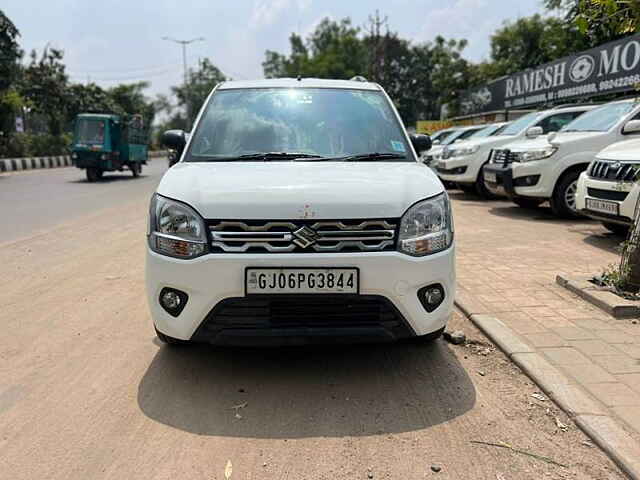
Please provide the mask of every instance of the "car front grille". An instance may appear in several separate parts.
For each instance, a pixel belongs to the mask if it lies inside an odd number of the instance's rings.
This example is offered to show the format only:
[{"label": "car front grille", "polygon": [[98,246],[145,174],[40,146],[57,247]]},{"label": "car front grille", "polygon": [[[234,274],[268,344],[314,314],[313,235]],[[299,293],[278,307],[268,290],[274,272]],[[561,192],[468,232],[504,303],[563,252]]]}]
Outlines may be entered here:
[{"label": "car front grille", "polygon": [[350,329],[379,329],[396,339],[409,337],[415,334],[402,315],[386,297],[374,295],[343,295],[320,294],[316,295],[262,295],[228,298],[219,302],[210,312],[194,334],[191,340],[205,342],[215,342],[218,335],[226,331],[244,332],[274,330],[282,332],[287,335],[303,336],[315,333],[328,333],[339,334]]},{"label": "car front grille", "polygon": [[587,187],[587,195],[590,197],[607,200],[620,201],[624,201],[628,195],[628,192],[620,191],[606,190]]},{"label": "car front grille", "polygon": [[508,149],[494,149],[492,152],[491,163],[500,164],[506,165],[512,163],[515,159],[515,154]]},{"label": "car front grille", "polygon": [[608,180],[632,182],[637,179],[640,168],[640,162],[625,162],[606,160],[597,160],[593,162],[588,171],[588,175],[592,178],[602,180]]},{"label": "car front grille", "polygon": [[366,220],[322,220],[264,221],[248,220],[244,221],[226,220],[208,222],[211,236],[212,253],[281,253],[368,252],[395,250],[397,219],[368,219]]}]

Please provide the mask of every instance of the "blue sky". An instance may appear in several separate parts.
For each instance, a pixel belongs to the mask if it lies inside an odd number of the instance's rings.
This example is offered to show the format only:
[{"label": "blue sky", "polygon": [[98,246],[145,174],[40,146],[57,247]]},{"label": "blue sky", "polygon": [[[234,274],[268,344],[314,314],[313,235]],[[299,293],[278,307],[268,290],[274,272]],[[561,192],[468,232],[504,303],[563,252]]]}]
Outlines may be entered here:
[{"label": "blue sky", "polygon": [[228,0],[127,0],[94,1],[80,0],[3,0],[1,7],[21,31],[21,45],[27,51],[33,48],[41,49],[48,43],[65,51],[65,61],[72,80],[80,82],[93,81],[105,87],[127,81],[148,80],[152,82],[150,93],[168,92],[169,86],[179,83],[182,77],[182,60],[180,46],[161,40],[162,35],[183,39],[205,36],[205,41],[192,44],[188,50],[188,61],[192,66],[199,58],[208,57],[228,75],[241,79],[262,77],[261,65],[266,48],[288,53],[288,36],[293,31],[308,33],[324,17],[338,19],[349,16],[356,25],[363,26],[369,15],[379,8],[381,15],[388,15],[390,28],[414,42],[429,41],[439,34],[448,37],[469,39],[466,57],[476,61],[486,58],[489,52],[489,35],[505,21],[543,11],[542,0]]}]

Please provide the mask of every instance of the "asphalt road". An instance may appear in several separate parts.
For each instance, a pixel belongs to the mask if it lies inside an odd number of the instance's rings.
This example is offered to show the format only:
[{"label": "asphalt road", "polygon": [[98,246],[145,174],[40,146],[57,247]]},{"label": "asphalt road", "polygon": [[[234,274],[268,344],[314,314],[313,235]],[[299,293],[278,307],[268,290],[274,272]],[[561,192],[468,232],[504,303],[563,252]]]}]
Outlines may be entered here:
[{"label": "asphalt road", "polygon": [[[531,397],[538,389],[460,315],[455,315],[450,328],[465,330],[472,341],[468,346],[452,346],[440,340],[430,345],[403,344],[336,348],[256,350],[166,347],[155,340],[144,292],[144,260],[147,199],[166,163],[156,160],[147,178],[87,184],[76,169],[18,174],[1,178],[3,233],[10,229],[14,240],[0,239],[0,480],[57,479],[233,479],[455,479],[623,479],[619,471],[552,402]],[[524,453],[472,441],[509,444]],[[18,198],[6,194],[8,185]]]},{"label": "asphalt road", "polygon": [[107,208],[125,204],[143,196],[149,197],[167,168],[167,158],[153,158],[143,169],[141,177],[135,179],[128,170],[121,172],[106,172],[102,181],[95,183],[88,183],[84,171],[73,167],[46,169],[0,174],[0,212],[5,226],[0,237],[0,243],[8,242],[42,232],[52,227]]}]

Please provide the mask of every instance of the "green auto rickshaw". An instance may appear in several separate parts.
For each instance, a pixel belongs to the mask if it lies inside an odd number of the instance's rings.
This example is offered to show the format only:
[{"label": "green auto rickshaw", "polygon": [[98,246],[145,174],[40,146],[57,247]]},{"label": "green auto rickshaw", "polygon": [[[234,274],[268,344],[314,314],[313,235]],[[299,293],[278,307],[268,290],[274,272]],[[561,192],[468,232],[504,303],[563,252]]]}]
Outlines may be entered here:
[{"label": "green auto rickshaw", "polygon": [[143,124],[142,117],[138,115],[123,117],[113,114],[82,113],[75,118],[72,150],[72,162],[77,168],[85,169],[88,182],[94,182],[100,179],[105,171],[122,171],[125,167],[132,171],[133,177],[138,177],[142,169],[142,164],[147,164],[148,152],[148,137]]}]

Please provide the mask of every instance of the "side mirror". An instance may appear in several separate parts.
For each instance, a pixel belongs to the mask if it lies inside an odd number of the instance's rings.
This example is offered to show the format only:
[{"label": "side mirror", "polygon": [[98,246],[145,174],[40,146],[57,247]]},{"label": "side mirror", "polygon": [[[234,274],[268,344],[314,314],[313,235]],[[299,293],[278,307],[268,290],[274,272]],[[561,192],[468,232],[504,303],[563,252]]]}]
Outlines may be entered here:
[{"label": "side mirror", "polygon": [[438,139],[432,141],[432,145],[440,145],[441,141]]},{"label": "side mirror", "polygon": [[624,134],[636,133],[640,132],[640,120],[631,120],[624,125],[622,132]]},{"label": "side mirror", "polygon": [[414,148],[419,155],[422,152],[430,149],[432,145],[431,139],[428,135],[418,134],[411,134],[410,137],[411,142]]},{"label": "side mirror", "polygon": [[525,134],[527,138],[531,138],[532,139],[537,137],[543,134],[544,132],[542,127],[538,126],[534,126],[529,128],[528,128]]},{"label": "side mirror", "polygon": [[161,143],[167,147],[175,150],[180,154],[181,154],[186,144],[187,139],[186,134],[183,130],[169,130],[164,132],[161,139]]}]

